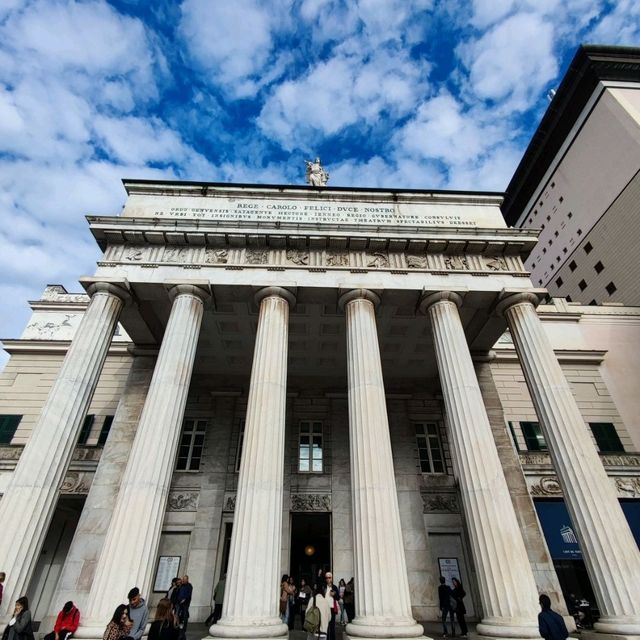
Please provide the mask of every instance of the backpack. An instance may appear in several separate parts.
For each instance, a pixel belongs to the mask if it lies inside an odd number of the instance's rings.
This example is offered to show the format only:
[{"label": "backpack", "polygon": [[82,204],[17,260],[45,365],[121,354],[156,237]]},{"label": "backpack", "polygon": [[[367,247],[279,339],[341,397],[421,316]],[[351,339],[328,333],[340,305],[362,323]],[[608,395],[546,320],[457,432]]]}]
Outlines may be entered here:
[{"label": "backpack", "polygon": [[306,609],[303,627],[305,631],[311,634],[319,633],[321,617],[319,608],[316,605],[316,600],[314,595],[313,603],[310,603]]}]

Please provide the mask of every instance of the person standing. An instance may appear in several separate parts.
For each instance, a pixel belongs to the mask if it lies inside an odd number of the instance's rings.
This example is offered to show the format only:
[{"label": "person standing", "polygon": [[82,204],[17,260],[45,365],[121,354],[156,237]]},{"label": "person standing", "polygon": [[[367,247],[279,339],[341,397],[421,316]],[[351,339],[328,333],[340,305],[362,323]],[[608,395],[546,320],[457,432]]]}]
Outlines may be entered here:
[{"label": "person standing", "polygon": [[214,590],[214,609],[212,618],[211,623],[215,625],[220,618],[221,618],[224,599],[224,595],[226,583],[226,573],[224,573],[218,582]]},{"label": "person standing", "polygon": [[307,581],[302,577],[300,584],[300,588],[298,592],[297,599],[297,609],[300,615],[301,623],[302,627],[304,627],[305,614],[308,604],[313,596],[313,592],[310,586],[305,582]]},{"label": "person standing", "polygon": [[34,640],[32,624],[32,619],[27,597],[23,596],[16,601],[13,615],[8,624],[3,635],[3,640]]},{"label": "person standing", "polygon": [[339,608],[338,604],[339,596],[339,590],[333,582],[333,575],[329,570],[325,574],[325,582],[322,593],[330,608],[331,614],[327,630],[327,640],[336,640],[335,624],[336,616]]},{"label": "person standing", "polygon": [[149,613],[145,600],[141,596],[138,588],[134,587],[128,592],[129,610],[129,617],[132,622],[132,626],[128,635],[135,640],[141,640],[144,633],[148,618]]},{"label": "person standing", "polygon": [[451,594],[456,603],[455,613],[460,629],[461,638],[467,638],[468,630],[465,618],[466,610],[463,600],[466,595],[462,583],[456,578],[452,579],[453,588]]},{"label": "person standing", "polygon": [[120,604],[115,610],[112,618],[108,624],[103,635],[103,640],[122,640],[125,638],[129,637],[130,631],[132,627],[132,622],[129,616],[129,607],[124,604]]},{"label": "person standing", "polygon": [[62,610],[58,613],[53,632],[45,635],[43,640],[67,640],[75,633],[79,626],[80,616],[80,612],[71,600],[65,603]]},{"label": "person standing", "polygon": [[540,635],[546,640],[566,640],[569,634],[565,622],[561,615],[551,609],[551,599],[545,594],[541,594],[539,598],[539,603],[541,607],[541,611],[538,615],[539,631]]},{"label": "person standing", "polygon": [[438,588],[439,604],[443,629],[443,637],[447,637],[448,633],[447,624],[447,617],[451,617],[451,635],[455,636],[455,629],[454,612],[451,605],[452,595],[452,589],[447,585],[444,577],[440,575],[440,584]]},{"label": "person standing", "polygon": [[327,640],[328,627],[331,619],[331,611],[328,602],[320,589],[314,589],[314,594],[308,605],[308,608],[317,607],[320,615],[319,628],[313,633],[307,631],[307,640]]},{"label": "person standing", "polygon": [[354,583],[354,579],[352,576],[346,585],[344,597],[344,602],[347,619],[348,621],[352,621],[355,617],[355,600]]},{"label": "person standing", "polygon": [[177,640],[180,636],[177,619],[172,603],[168,598],[164,598],[159,601],[156,609],[154,621],[151,623],[148,636],[148,640]]},{"label": "person standing", "polygon": [[281,620],[283,623],[288,625],[288,618],[289,586],[288,581],[289,577],[287,574],[283,574],[281,581],[281,590],[279,604],[279,609]]},{"label": "person standing", "polygon": [[295,619],[297,612],[297,596],[298,590],[296,586],[294,577],[290,575],[287,580],[288,586],[288,606],[287,623],[290,630],[294,630]]},{"label": "person standing", "polygon": [[189,581],[189,575],[184,575],[181,580],[177,595],[177,612],[179,623],[179,627],[186,632],[189,616],[189,611],[190,603],[192,598],[193,588]]}]

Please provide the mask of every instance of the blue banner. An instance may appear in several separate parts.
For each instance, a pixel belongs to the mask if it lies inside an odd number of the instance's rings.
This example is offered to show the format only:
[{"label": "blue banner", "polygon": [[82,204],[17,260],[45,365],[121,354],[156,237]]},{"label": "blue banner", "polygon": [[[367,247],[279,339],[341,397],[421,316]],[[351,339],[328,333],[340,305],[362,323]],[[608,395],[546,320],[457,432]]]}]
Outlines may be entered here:
[{"label": "blue banner", "polygon": [[533,500],[552,559],[563,560],[573,560],[582,559],[582,554],[565,503],[561,500],[547,501]]}]

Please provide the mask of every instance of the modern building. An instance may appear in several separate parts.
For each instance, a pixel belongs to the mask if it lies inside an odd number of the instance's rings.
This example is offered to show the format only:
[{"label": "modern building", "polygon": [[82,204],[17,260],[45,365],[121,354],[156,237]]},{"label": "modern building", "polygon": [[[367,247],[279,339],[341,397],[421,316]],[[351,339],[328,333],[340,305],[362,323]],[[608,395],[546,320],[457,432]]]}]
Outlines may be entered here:
[{"label": "modern building", "polygon": [[640,635],[640,538],[639,367],[634,355],[640,334],[640,309],[618,306],[583,307],[560,300],[541,305],[547,293],[531,282],[525,263],[536,242],[537,231],[507,227],[500,212],[501,194],[138,181],[125,181],[128,199],[120,216],[87,218],[103,254],[93,275],[79,279],[87,293],[72,295],[59,286],[48,286],[21,338],[3,341],[11,358],[0,378],[0,492],[0,568],[8,573],[0,616],[7,619],[14,599],[26,592],[44,629],[64,601],[73,599],[83,612],[79,638],[99,638],[114,608],[136,584],[154,605],[177,573],[188,573],[195,588],[191,612],[194,622],[207,618],[216,581],[227,573],[223,618],[209,632],[219,638],[286,637],[278,612],[280,574],[310,577],[330,566],[336,578],[355,576],[356,617],[345,631],[350,638],[422,637],[420,621],[438,618],[437,577],[459,577],[467,588],[467,608],[484,637],[537,638],[538,593],[544,590],[565,613],[563,594],[577,588],[599,609],[601,633]]},{"label": "modern building", "polygon": [[637,246],[640,238],[640,48],[600,46],[582,46],[578,50],[527,149],[508,187],[502,210],[510,227],[540,229],[540,241],[524,264],[531,272],[534,285],[547,288],[552,295],[592,304],[611,301],[640,306],[640,286],[637,276]]}]

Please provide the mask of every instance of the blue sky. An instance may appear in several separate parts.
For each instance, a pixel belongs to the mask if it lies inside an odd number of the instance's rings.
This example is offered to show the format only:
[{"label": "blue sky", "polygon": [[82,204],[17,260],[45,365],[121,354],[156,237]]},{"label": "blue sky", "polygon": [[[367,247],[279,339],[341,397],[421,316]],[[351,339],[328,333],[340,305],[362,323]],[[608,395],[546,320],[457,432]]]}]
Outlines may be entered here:
[{"label": "blue sky", "polygon": [[293,184],[304,183],[304,159],[320,154],[331,175],[330,185],[439,189],[504,190],[548,103],[547,93],[558,84],[579,43],[640,45],[640,3],[629,0],[300,0],[68,1],[0,0],[0,337],[19,337],[29,315],[27,299],[36,299],[47,283],[59,283],[77,291],[77,277],[93,273],[99,252],[87,228],[84,214],[118,214],[125,200],[122,177]]}]

